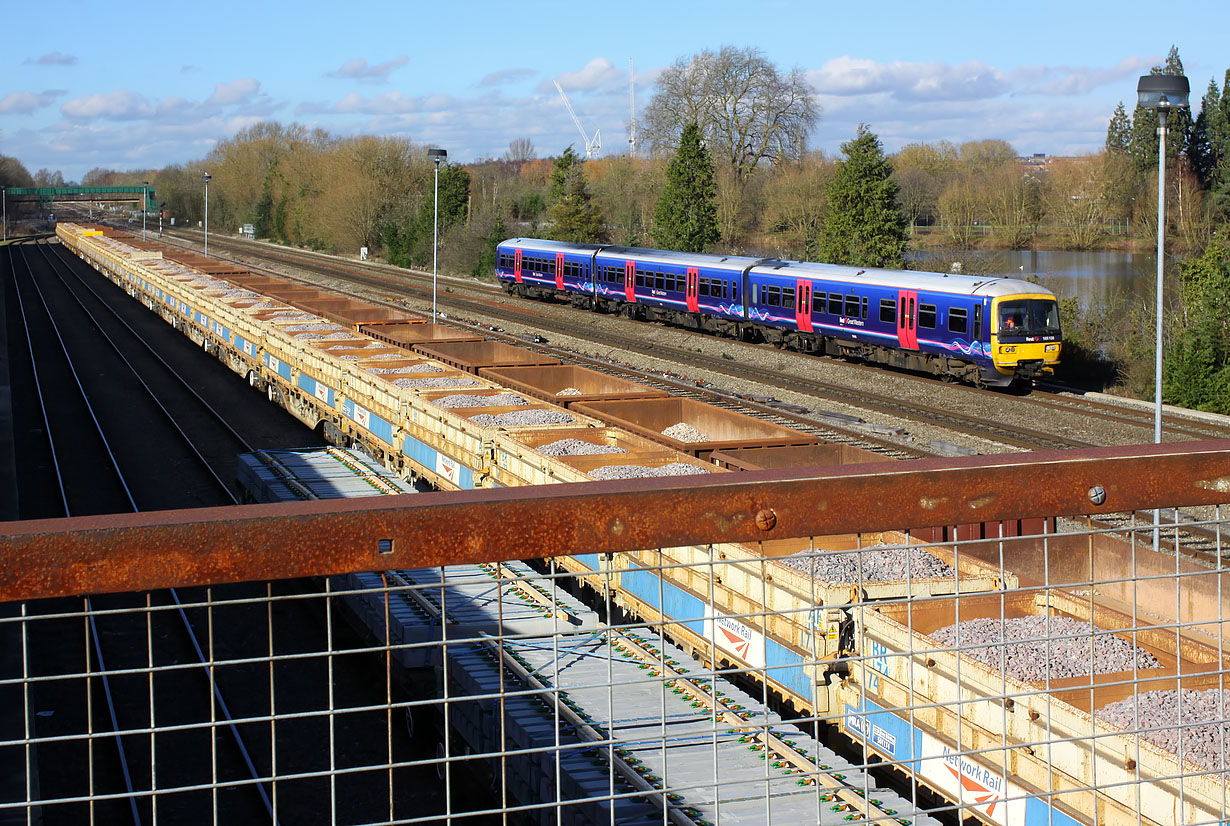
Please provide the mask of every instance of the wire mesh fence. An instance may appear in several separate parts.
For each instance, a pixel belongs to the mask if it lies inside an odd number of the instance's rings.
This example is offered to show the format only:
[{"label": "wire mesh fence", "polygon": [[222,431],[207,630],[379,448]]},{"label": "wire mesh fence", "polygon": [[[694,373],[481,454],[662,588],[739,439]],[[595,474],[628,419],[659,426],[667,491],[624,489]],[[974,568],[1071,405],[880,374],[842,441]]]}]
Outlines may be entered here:
[{"label": "wire mesh fence", "polygon": [[[1141,493],[1129,510],[1086,514],[1056,505],[1049,514],[911,529],[922,521],[899,508],[900,527],[630,549],[564,537],[542,558],[515,562],[506,552],[444,566],[351,567],[293,579],[208,585],[181,571],[175,589],[60,597],[55,587],[4,604],[0,810],[3,822],[595,823],[862,823],[1145,824],[1226,822],[1230,705],[1225,669],[1224,546],[1230,535],[1223,463],[1200,473],[1203,503],[1179,493]],[[617,514],[646,490],[607,482],[568,500],[575,513]],[[658,493],[703,498],[703,485],[667,479]],[[753,495],[762,481],[723,480],[724,500]],[[532,494],[517,491],[472,506],[498,510]],[[476,530],[502,532],[498,512]],[[818,492],[841,482],[809,479]],[[1009,483],[978,495],[1008,495]],[[1085,504],[1098,497],[1081,481]],[[935,481],[920,470],[919,490]]]}]

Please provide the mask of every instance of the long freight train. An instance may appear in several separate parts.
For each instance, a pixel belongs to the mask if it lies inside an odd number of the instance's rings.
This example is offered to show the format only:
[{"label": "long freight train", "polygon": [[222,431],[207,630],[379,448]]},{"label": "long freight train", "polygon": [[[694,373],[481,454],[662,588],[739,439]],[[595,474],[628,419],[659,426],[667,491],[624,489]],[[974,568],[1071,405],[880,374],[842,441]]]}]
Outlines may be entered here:
[{"label": "long freight train", "polygon": [[662,250],[517,238],[504,241],[497,249],[496,276],[508,293],[534,298],[569,296],[574,306],[645,320],[658,320],[746,340],[762,340],[801,351],[860,359],[1000,387],[1052,373],[1059,362],[1062,344],[1056,295],[1038,285],[1014,279],[856,267],[749,257],[678,253]]},{"label": "long freight train", "polygon": [[[1005,522],[956,543],[900,531],[687,546],[606,555],[599,548],[558,559],[563,569],[643,622],[657,623],[689,657],[756,679],[765,693],[832,723],[849,738],[962,806],[962,813],[996,826],[1127,826],[1226,822],[1226,788],[1221,769],[1197,771],[1174,751],[1151,743],[1101,717],[1111,700],[1182,688],[1218,689],[1225,680],[1220,640],[1189,620],[1190,606],[1214,606],[1223,616],[1223,573],[1105,532],[1060,534],[1052,528],[1011,530]],[[62,223],[56,233],[66,246],[293,414],[337,443],[359,446],[399,476],[421,476],[446,490],[591,481],[607,469],[682,467],[721,474],[749,457],[718,465],[717,452],[739,448],[733,412],[681,398],[628,399],[626,386],[606,401],[577,374],[548,380],[546,371],[576,366],[520,368],[539,374],[538,396],[527,379],[512,383],[512,368],[449,369],[450,362],[427,354],[466,335],[398,311],[347,300],[209,259]],[[1133,669],[1043,681],[1011,674],[933,636],[954,622],[1061,617],[1086,625],[1079,637],[1113,638],[1147,650],[1156,659]],[[774,445],[807,463],[820,463],[815,436],[752,418],[756,453],[764,456]],[[663,424],[705,425],[714,441],[669,448]],[[901,568],[873,576],[855,561],[878,548],[895,555]],[[565,441],[627,452],[548,452]],[[1215,725],[1185,725],[1186,736],[1218,736]],[[727,283],[733,301],[746,294],[743,280]],[[1003,307],[1003,297],[985,303],[982,317]],[[822,570],[807,561],[838,563]]]}]

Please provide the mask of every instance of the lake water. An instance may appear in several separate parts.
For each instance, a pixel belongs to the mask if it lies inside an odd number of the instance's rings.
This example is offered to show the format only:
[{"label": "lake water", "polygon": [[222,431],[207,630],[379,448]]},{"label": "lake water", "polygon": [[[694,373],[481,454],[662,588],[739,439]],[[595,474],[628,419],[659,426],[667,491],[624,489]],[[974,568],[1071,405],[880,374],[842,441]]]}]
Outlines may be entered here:
[{"label": "lake water", "polygon": [[[1059,296],[1077,296],[1085,303],[1105,303],[1116,294],[1150,300],[1156,293],[1156,253],[1045,251],[970,251],[971,258],[994,273],[1015,277],[1035,275]],[[1167,270],[1167,294],[1175,280],[1171,262]],[[925,262],[929,256],[927,251],[912,253],[916,261]],[[979,265],[978,272],[986,271]]]}]

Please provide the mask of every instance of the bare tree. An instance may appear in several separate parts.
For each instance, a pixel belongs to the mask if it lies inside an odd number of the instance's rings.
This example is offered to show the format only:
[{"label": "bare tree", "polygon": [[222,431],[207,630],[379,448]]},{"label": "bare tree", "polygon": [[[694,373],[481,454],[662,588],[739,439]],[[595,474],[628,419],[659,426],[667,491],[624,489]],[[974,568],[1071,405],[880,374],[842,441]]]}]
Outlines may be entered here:
[{"label": "bare tree", "polygon": [[536,150],[531,139],[527,137],[518,137],[511,141],[504,155],[504,160],[517,163],[532,160],[536,158]]},{"label": "bare tree", "polygon": [[714,157],[734,171],[737,180],[744,181],[764,159],[774,163],[802,157],[807,136],[819,118],[819,109],[801,69],[796,68],[784,76],[758,49],[725,46],[718,52],[705,51],[690,58],[681,58],[659,76],[656,92],[645,112],[643,136],[656,153],[663,155],[674,151],[684,124],[696,121]]}]

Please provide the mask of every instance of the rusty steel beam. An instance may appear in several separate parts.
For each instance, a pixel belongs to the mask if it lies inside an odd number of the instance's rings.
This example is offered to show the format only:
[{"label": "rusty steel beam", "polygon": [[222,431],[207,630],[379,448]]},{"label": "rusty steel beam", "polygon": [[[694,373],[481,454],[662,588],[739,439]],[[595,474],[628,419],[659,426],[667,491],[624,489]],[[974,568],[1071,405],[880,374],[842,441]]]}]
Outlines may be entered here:
[{"label": "rusty steel beam", "polygon": [[0,601],[331,574],[723,542],[736,542],[974,523],[1033,517],[1097,514],[1164,507],[1230,503],[1230,440],[856,465],[843,468],[720,474],[703,477],[670,478],[173,511],[0,524]]}]

